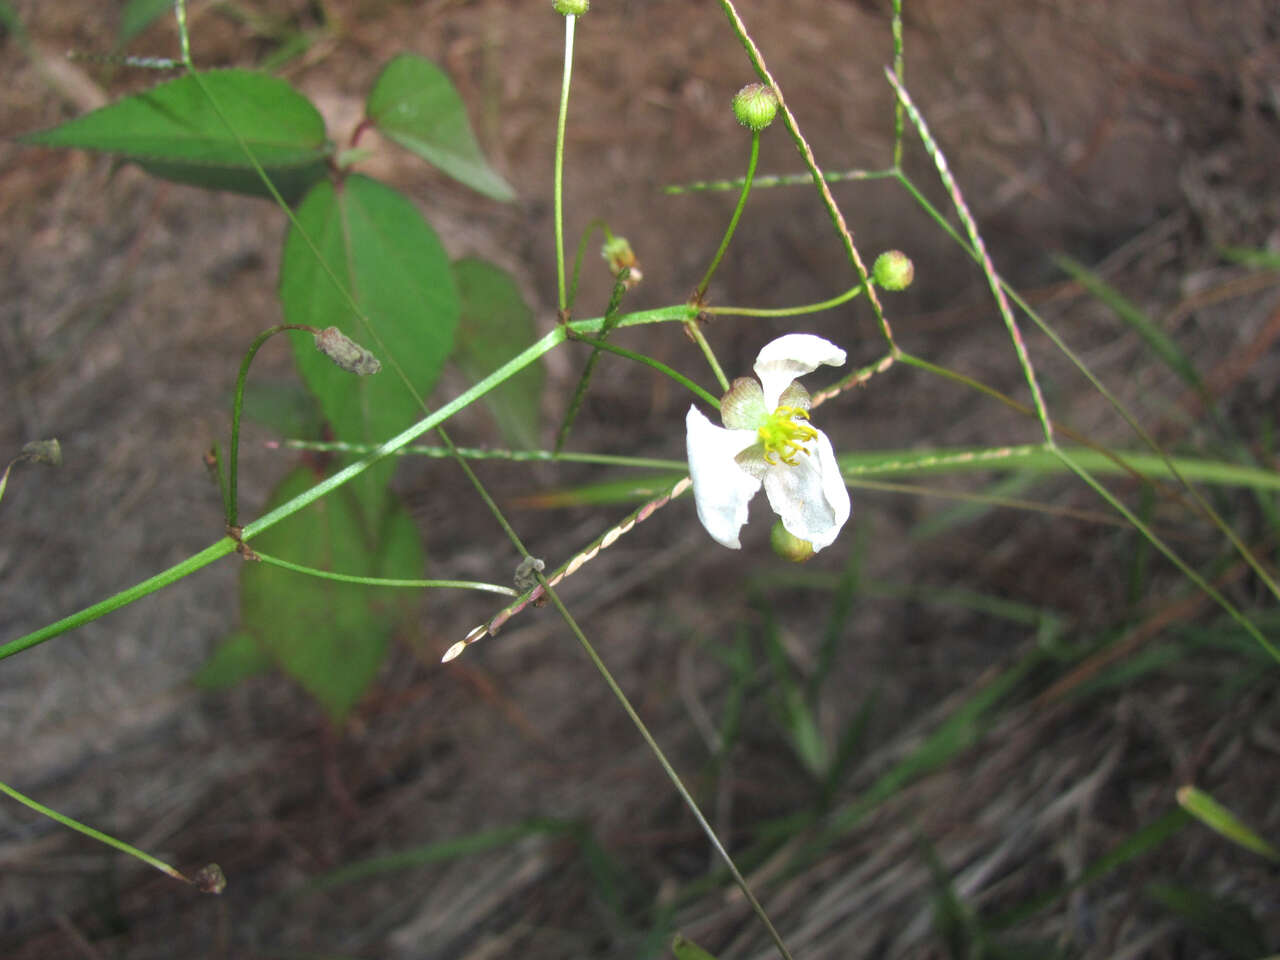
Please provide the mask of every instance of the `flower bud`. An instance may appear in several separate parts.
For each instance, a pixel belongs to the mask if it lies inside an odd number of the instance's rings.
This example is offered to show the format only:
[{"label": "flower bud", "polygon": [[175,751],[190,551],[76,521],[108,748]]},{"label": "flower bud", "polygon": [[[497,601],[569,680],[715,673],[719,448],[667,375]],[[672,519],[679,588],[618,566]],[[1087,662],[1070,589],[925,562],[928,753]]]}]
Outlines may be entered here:
[{"label": "flower bud", "polygon": [[556,12],[566,15],[580,16],[588,12],[589,6],[589,0],[553,0],[553,6]]},{"label": "flower bud", "polygon": [[776,114],[779,103],[776,93],[767,84],[753,83],[742,88],[733,98],[733,109],[735,116],[740,123],[755,132],[759,132],[771,124]]},{"label": "flower bud", "polygon": [[523,591],[530,590],[539,584],[537,574],[545,570],[545,561],[531,556],[527,556],[521,560],[516,569],[514,576],[514,582],[517,589]]},{"label": "flower bud", "polygon": [[219,895],[225,890],[227,883],[224,873],[218,864],[210,863],[196,871],[191,878],[192,884],[199,892]]},{"label": "flower bud", "polygon": [[344,370],[362,376],[374,374],[380,371],[380,362],[373,354],[349,338],[336,327],[331,326],[315,333],[315,347],[327,356],[338,366]]},{"label": "flower bud", "polygon": [[889,250],[878,256],[873,267],[873,278],[881,288],[891,291],[900,291],[906,289],[912,283],[914,276],[914,264],[903,252],[896,250]]},{"label": "flower bud", "polygon": [[59,442],[55,439],[27,442],[22,448],[22,456],[31,462],[40,463],[56,467],[62,465],[62,455]]},{"label": "flower bud", "polygon": [[797,537],[786,530],[781,521],[777,520],[772,527],[770,539],[772,549],[779,557],[794,563],[800,563],[809,559],[815,552],[811,542]]},{"label": "flower bud", "polygon": [[629,269],[629,274],[625,283],[626,289],[630,290],[638,284],[643,278],[637,259],[628,241],[623,236],[609,238],[602,248],[601,252],[608,265],[610,272],[615,278],[625,269]]}]

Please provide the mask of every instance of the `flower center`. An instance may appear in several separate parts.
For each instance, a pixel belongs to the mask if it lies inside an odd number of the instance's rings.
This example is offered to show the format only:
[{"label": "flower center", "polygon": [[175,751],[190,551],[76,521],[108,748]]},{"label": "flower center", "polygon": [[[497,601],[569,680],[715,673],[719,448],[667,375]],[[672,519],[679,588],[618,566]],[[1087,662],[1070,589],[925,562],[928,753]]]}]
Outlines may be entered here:
[{"label": "flower center", "polygon": [[810,453],[803,445],[817,437],[817,431],[806,423],[810,417],[808,411],[798,407],[782,405],[776,408],[756,430],[764,448],[764,460],[774,466],[779,460],[791,466],[797,465],[797,453]]}]

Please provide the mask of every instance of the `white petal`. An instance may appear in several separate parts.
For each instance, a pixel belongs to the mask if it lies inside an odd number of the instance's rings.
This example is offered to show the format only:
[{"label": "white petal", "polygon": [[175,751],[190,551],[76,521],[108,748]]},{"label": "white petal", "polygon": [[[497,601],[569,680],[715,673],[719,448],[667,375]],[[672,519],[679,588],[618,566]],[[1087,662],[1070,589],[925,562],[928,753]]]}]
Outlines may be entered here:
[{"label": "white petal", "polygon": [[758,355],[754,369],[762,385],[768,410],[772,411],[777,407],[780,396],[793,380],[814,370],[821,365],[842,366],[846,360],[846,352],[823,338],[810,334],[788,334],[774,340],[764,346]]},{"label": "white petal", "polygon": [[688,461],[697,511],[700,520],[713,539],[727,547],[737,549],[741,546],[738,535],[748,516],[748,503],[760,488],[762,482],[741,469],[733,458],[757,440],[756,433],[750,430],[730,430],[715,425],[692,406],[686,417]]},{"label": "white petal", "polygon": [[818,431],[817,438],[806,446],[811,453],[799,455],[795,466],[782,463],[770,468],[764,478],[764,487],[773,510],[779,515],[785,528],[795,536],[811,542],[815,552],[831,544],[849,517],[851,509],[849,495],[829,440],[824,433]]}]

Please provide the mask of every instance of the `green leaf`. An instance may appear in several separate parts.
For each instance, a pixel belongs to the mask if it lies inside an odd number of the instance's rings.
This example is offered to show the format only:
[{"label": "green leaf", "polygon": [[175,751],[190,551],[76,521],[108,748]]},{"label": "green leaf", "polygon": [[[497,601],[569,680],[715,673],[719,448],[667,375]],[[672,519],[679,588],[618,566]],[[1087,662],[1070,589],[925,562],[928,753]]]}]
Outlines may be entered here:
[{"label": "green leaf", "polygon": [[174,6],[174,0],[130,0],[121,14],[118,41],[121,48],[144,31],[160,16],[171,11]]},{"label": "green leaf", "polygon": [[[385,369],[373,376],[359,377],[343,371],[314,349],[311,338],[297,337],[293,344],[299,372],[341,441],[382,443],[424,413],[400,376],[401,372],[423,399],[429,394],[453,348],[460,306],[449,259],[436,235],[409,200],[397,192],[365,177],[351,176],[339,188],[327,182],[317,185],[302,203],[286,239],[281,268],[281,297],[287,322],[324,328],[334,326],[378,357]],[[378,492],[388,484],[394,465],[389,459],[364,472],[355,482],[366,505],[376,504]],[[356,316],[299,231],[299,225],[315,243],[324,262],[354,300],[362,316]]]},{"label": "green leaf", "polygon": [[676,934],[673,938],[671,945],[672,952],[678,960],[716,960],[715,956],[681,934]]},{"label": "green leaf", "polygon": [[[456,262],[453,267],[462,306],[454,362],[471,381],[482,379],[508,360],[515,349],[536,340],[532,311],[524,302],[513,278],[498,267],[484,260],[468,258]],[[534,447],[538,443],[540,402],[545,382],[545,369],[540,361],[525,368],[484,397],[500,428],[507,444],[513,447]]]},{"label": "green leaf", "polygon": [[[317,700],[335,724],[342,721],[373,680],[384,659],[392,633],[408,613],[415,593],[310,577],[269,564],[246,562],[241,570],[242,629]],[[266,531],[252,542],[262,552],[330,571],[388,577],[420,578],[425,562],[420,540],[407,512],[392,498],[375,533],[366,528],[358,503],[348,489],[343,487]],[[303,492],[317,480],[311,471],[301,468],[288,475],[272,495],[269,509]]]},{"label": "green leaf", "polygon": [[1280,861],[1280,852],[1239,819],[1232,811],[1216,801],[1211,795],[1190,785],[1184,785],[1177,790],[1176,796],[1178,804],[1208,827],[1240,846],[1273,861]]},{"label": "green leaf", "polygon": [[1253,960],[1266,954],[1268,949],[1266,939],[1259,922],[1247,905],[1229,897],[1220,897],[1195,888],[1167,883],[1155,883],[1146,888],[1148,896],[1176,915],[1210,942],[1215,949],[1233,960]]},{"label": "green leaf", "polygon": [[243,415],[287,438],[311,438],[320,436],[322,422],[315,400],[297,380],[257,382],[251,380],[245,384]]},{"label": "green leaf", "polygon": [[239,630],[225,638],[210,658],[193,677],[193,684],[200,689],[217,690],[231,687],[253,675],[264,672],[272,667],[273,661],[264,648],[258,644],[250,632]]},{"label": "green leaf", "polygon": [[366,101],[366,116],[381,133],[466,185],[497,200],[508,201],[514,198],[514,190],[487,163],[474,136],[462,101],[448,76],[427,59],[411,54],[402,54],[389,62],[375,82]]},{"label": "green leaf", "polygon": [[[25,135],[19,140],[30,145],[75,148],[118,154],[156,176],[196,186],[262,196],[270,195],[236,136],[227,126],[229,122],[287,201],[292,203],[325,175],[332,146],[326,138],[323,118],[308,100],[282,80],[262,73],[235,69],[200,74],[204,90],[194,75],[185,75],[50,129]],[[225,122],[205,92],[206,88],[226,118]]]},{"label": "green leaf", "polygon": [[20,39],[25,38],[25,30],[20,18],[8,0],[0,0],[0,24],[7,32]]}]

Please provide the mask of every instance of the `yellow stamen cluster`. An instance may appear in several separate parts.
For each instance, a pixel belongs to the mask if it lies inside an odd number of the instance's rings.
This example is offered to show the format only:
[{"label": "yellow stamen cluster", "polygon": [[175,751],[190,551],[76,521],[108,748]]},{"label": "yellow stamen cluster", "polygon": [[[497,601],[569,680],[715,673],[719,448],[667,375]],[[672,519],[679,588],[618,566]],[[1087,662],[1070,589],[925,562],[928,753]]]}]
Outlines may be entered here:
[{"label": "yellow stamen cluster", "polygon": [[763,457],[768,464],[776,465],[779,460],[791,466],[797,465],[797,453],[810,454],[803,445],[817,437],[817,430],[802,422],[809,419],[809,412],[797,406],[778,406],[757,431],[764,448]]}]

